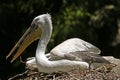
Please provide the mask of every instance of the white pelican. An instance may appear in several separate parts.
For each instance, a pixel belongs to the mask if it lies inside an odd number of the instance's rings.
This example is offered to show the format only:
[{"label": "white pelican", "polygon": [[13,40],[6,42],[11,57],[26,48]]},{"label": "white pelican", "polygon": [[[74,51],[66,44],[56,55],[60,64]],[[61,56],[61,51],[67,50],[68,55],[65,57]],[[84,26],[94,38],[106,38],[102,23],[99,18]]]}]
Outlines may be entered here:
[{"label": "white pelican", "polygon": [[50,39],[52,32],[52,25],[51,16],[48,14],[42,14],[44,15],[40,15],[34,18],[31,24],[31,25],[25,33],[13,48],[6,58],[8,58],[13,52],[17,50],[17,52],[11,61],[12,63],[31,43],[38,39],[39,39],[39,42],[36,51],[36,56],[26,62],[29,66],[36,67],[37,67],[39,72],[49,73],[61,71],[65,72],[76,69],[88,69],[89,67],[89,61],[104,62],[108,62],[105,59],[98,55],[101,51],[98,48],[91,44],[85,41],[78,38],[75,38],[69,39],[65,41],[51,50],[47,55],[45,55],[45,51],[48,43]]}]

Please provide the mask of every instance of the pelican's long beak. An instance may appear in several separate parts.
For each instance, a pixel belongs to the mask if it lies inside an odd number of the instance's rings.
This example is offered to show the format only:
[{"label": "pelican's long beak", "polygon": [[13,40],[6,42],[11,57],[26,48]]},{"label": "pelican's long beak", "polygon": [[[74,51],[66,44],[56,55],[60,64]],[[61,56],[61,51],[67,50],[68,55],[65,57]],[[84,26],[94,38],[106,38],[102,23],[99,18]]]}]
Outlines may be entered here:
[{"label": "pelican's long beak", "polygon": [[20,39],[13,48],[10,52],[6,57],[7,60],[8,56],[9,58],[11,54],[15,51],[17,51],[13,58],[12,57],[11,63],[22,54],[22,53],[31,43],[40,38],[41,34],[41,30],[37,25],[36,27],[35,23],[32,23],[31,25]]}]

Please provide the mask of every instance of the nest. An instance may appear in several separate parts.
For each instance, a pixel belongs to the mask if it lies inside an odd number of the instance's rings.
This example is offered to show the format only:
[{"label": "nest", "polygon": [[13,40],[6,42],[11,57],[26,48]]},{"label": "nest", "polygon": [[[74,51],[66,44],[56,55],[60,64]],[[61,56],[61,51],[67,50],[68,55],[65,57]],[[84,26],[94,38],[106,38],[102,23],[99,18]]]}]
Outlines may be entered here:
[{"label": "nest", "polygon": [[78,69],[78,72],[70,71],[66,73],[62,72],[57,73],[53,73],[49,74],[41,73],[35,70],[30,70],[28,69],[24,72],[20,74],[18,74],[8,79],[9,80],[120,80],[120,75],[119,75],[115,72],[112,70],[113,66],[111,67],[102,66],[96,69],[85,70],[79,71]]}]

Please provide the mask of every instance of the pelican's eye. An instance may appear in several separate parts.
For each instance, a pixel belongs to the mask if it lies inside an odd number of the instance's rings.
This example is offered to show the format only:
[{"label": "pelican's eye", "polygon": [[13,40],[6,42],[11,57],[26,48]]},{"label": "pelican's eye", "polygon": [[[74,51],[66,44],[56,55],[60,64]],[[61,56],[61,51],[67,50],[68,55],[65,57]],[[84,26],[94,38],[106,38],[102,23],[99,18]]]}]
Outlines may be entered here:
[{"label": "pelican's eye", "polygon": [[39,22],[39,20],[41,19],[37,18],[33,21],[35,22]]},{"label": "pelican's eye", "polygon": [[38,26],[34,21],[32,22],[30,27],[33,29],[33,28],[36,29],[38,28]]}]

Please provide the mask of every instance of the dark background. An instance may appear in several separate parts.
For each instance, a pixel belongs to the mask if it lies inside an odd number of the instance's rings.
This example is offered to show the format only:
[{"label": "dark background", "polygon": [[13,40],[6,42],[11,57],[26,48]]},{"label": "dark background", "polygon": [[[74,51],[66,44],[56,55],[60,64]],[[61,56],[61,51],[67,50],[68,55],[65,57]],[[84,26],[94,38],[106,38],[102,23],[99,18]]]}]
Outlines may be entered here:
[{"label": "dark background", "polygon": [[[29,26],[34,17],[38,16],[38,15],[46,13],[50,13],[52,15],[52,19],[54,28],[53,32],[52,37],[48,46],[47,51],[47,52],[51,50],[52,48],[65,40],[69,38],[77,37],[82,39],[95,45],[100,48],[102,52],[101,55],[106,55],[113,56],[117,58],[120,58],[120,30],[120,1],[118,0],[0,0],[0,79],[5,80],[9,78],[9,77],[21,72],[25,71],[25,65],[19,61],[19,57],[14,63],[10,63],[10,57],[7,61],[5,58],[6,56],[25,31]],[[27,57],[34,56],[35,51],[37,43],[37,41],[35,41],[31,46],[27,48],[21,56],[24,61]]]}]

